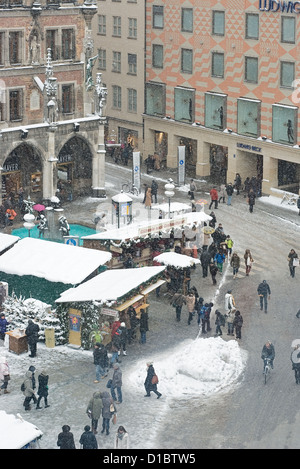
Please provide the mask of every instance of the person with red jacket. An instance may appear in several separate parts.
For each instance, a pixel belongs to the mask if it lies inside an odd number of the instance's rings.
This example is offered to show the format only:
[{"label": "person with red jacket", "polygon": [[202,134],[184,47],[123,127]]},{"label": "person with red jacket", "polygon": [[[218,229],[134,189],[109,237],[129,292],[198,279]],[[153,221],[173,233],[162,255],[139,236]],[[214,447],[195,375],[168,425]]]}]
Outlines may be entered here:
[{"label": "person with red jacket", "polygon": [[217,209],[218,207],[218,193],[216,187],[213,187],[210,191],[211,202],[209,206],[209,208],[210,210],[214,202],[215,206],[214,208]]},{"label": "person with red jacket", "polygon": [[16,213],[13,208],[8,208],[6,211],[6,226],[14,224],[13,223],[13,221],[17,214]]}]

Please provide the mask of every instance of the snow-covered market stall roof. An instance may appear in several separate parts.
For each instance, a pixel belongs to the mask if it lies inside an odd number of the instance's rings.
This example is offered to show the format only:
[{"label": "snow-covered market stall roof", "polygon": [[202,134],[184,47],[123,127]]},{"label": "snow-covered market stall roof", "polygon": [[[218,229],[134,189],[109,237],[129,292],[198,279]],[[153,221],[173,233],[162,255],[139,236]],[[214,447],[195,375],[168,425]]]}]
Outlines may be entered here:
[{"label": "snow-covered market stall roof", "polygon": [[17,417],[11,414],[7,414],[4,410],[0,410],[0,449],[24,449],[32,447],[36,447],[37,441],[42,437],[43,433],[39,428],[23,419],[20,414],[17,414]]},{"label": "snow-covered market stall roof", "polygon": [[11,247],[17,242],[21,239],[17,236],[12,235],[8,234],[0,233],[0,254],[4,253],[7,249]]},{"label": "snow-covered market stall roof", "polygon": [[164,266],[148,266],[150,267],[145,267],[126,269],[107,270],[101,273],[90,280],[74,288],[64,291],[56,301],[56,303],[72,303],[88,301],[94,301],[110,306],[115,303],[119,303],[128,293],[147,283],[156,277],[160,276],[164,271],[166,267]]},{"label": "snow-covered market stall roof", "polygon": [[172,219],[162,219],[146,221],[130,224],[123,228],[118,228],[82,237],[83,240],[117,240],[121,241],[130,240],[135,240],[163,232],[168,233],[171,229],[187,226],[198,226],[205,222],[209,222],[212,217],[203,212],[191,212],[176,216]]},{"label": "snow-covered market stall roof", "polygon": [[169,213],[182,212],[190,212],[191,210],[191,206],[187,204],[178,202],[170,202],[170,208],[168,203],[158,204],[159,205],[154,205],[150,208],[153,210],[160,210],[164,213]]},{"label": "snow-covered market stall roof", "polygon": [[109,252],[62,244],[44,240],[27,237],[19,241],[7,252],[0,256],[0,280],[8,282],[10,293],[13,289],[16,294],[20,294],[26,297],[32,297],[48,303],[53,303],[60,293],[71,286],[78,285],[92,275],[98,273],[99,268],[103,268],[108,261],[112,258]]},{"label": "snow-covered market stall roof", "polygon": [[153,260],[158,262],[166,266],[170,266],[181,269],[190,267],[195,264],[200,264],[200,260],[186,255],[173,252],[166,252],[154,257],[154,259]]}]

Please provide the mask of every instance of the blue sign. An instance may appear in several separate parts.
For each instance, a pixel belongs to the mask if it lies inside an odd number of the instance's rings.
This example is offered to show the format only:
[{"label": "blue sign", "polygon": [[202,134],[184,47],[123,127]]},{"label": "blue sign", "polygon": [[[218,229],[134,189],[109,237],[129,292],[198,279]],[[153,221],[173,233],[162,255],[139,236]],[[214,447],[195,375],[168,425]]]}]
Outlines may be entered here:
[{"label": "blue sign", "polygon": [[293,1],[277,0],[259,0],[259,10],[262,11],[266,11],[277,12],[277,11],[289,13],[300,13],[300,3],[299,1],[291,2]]}]

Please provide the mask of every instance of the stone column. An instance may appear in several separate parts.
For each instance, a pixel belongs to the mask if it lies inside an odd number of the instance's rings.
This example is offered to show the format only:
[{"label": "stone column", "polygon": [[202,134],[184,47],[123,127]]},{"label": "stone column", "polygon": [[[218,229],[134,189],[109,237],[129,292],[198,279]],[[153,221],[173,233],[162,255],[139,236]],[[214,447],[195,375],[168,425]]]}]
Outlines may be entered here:
[{"label": "stone column", "polygon": [[271,192],[271,187],[273,187],[277,188],[278,186],[278,160],[268,155],[264,149],[263,164],[263,172],[262,189],[262,193],[270,194]]},{"label": "stone column", "polygon": [[55,195],[57,182],[56,179],[57,179],[56,168],[56,163],[58,160],[55,155],[55,133],[57,126],[53,125],[49,126],[48,141],[48,159],[44,161],[43,166],[43,199],[46,201],[50,201],[51,197]]},{"label": "stone column", "polygon": [[99,117],[98,145],[98,149],[96,153],[95,152],[93,156],[92,171],[92,192],[94,197],[106,198],[105,183],[105,158],[106,152],[104,140],[104,125],[106,121],[106,117]]}]

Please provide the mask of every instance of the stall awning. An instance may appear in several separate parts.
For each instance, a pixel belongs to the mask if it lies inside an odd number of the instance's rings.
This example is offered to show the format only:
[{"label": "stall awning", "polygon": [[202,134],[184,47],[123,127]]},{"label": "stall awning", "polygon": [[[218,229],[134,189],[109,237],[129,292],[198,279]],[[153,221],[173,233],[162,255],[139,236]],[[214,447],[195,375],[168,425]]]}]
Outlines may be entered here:
[{"label": "stall awning", "polygon": [[166,283],[166,280],[160,280],[158,281],[141,292],[143,295],[147,295],[148,294],[165,283]]},{"label": "stall awning", "polygon": [[115,308],[116,310],[121,311],[125,310],[127,308],[138,301],[144,298],[144,296],[140,294],[133,297],[129,300]]}]

